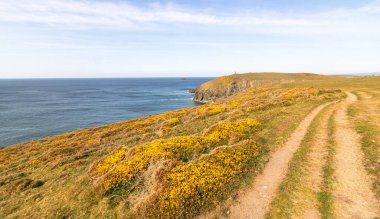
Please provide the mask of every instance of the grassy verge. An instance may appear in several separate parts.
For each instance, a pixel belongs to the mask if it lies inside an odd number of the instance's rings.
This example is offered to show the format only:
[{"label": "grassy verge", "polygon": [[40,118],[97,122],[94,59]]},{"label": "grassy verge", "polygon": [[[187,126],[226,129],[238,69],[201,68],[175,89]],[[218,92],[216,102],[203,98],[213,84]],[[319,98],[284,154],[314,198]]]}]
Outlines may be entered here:
[{"label": "grassy verge", "polygon": [[335,218],[334,214],[333,195],[332,196],[333,184],[334,162],[335,148],[336,144],[334,138],[334,132],[335,128],[333,115],[331,115],[328,122],[328,142],[327,146],[328,152],[326,158],[326,162],[323,168],[323,179],[321,187],[321,191],[318,194],[319,208],[322,218]]},{"label": "grassy verge", "polygon": [[[354,127],[361,137],[361,148],[363,152],[364,156],[364,164],[367,171],[370,175],[373,180],[373,189],[379,199],[380,197],[380,145],[378,141],[380,134],[380,129],[379,124],[376,124],[376,117],[378,117],[378,112],[369,106],[379,104],[372,99],[367,99],[359,98],[358,104],[351,105],[348,112],[353,122]],[[359,97],[361,96],[357,94]]]},{"label": "grassy verge", "polygon": [[[253,138],[263,147],[267,149],[264,154],[263,152],[259,159],[249,173],[244,175],[240,181],[232,187],[231,186],[230,195],[231,199],[227,201],[219,201],[216,206],[209,206],[209,210],[213,209],[211,215],[215,218],[224,218],[228,216],[229,206],[235,204],[236,200],[236,192],[240,189],[252,185],[253,181],[257,175],[261,173],[265,165],[269,160],[269,154],[275,151],[284,144],[289,137],[294,131],[305,116],[309,114],[314,108],[323,102],[315,102],[311,103],[301,103],[281,109],[276,108],[267,110],[262,112],[255,112],[256,117],[265,122],[263,124],[264,128],[254,136],[250,136]],[[297,111],[297,114],[292,113]]]},{"label": "grassy verge", "polygon": [[[139,217],[160,203],[158,212],[152,212],[152,217],[192,217],[221,203],[250,181],[259,173],[268,159],[267,154],[281,144],[302,119],[316,106],[341,97],[342,93],[332,90],[328,91],[311,88],[305,89],[277,89],[269,88],[248,90],[217,102],[191,108],[187,108],[100,127],[75,131],[70,133],[13,146],[0,151],[0,160],[2,165],[0,180],[0,211],[6,216],[11,215],[15,217],[51,217],[55,215],[67,217],[121,218],[130,217],[137,208]],[[256,118],[262,125],[254,132],[237,131],[237,122]],[[253,151],[259,155],[241,159],[246,147],[241,146],[245,140],[253,141],[261,150]],[[197,171],[203,172],[219,167],[218,171],[208,171],[208,179],[202,175],[196,175]],[[181,193],[181,197],[173,194],[185,187],[188,194]],[[44,182],[40,187],[33,187],[34,182]],[[232,154],[237,154],[236,159],[232,161]],[[189,184],[191,177],[195,177],[193,183]],[[221,187],[208,186],[214,184]],[[170,211],[170,215],[163,214]],[[114,193],[107,191],[118,191]]]},{"label": "grassy verge", "polygon": [[379,134],[369,122],[363,121],[362,121],[355,124],[357,132],[362,136],[361,142],[362,140],[362,151],[364,152],[365,160],[365,166],[369,174],[371,174],[374,179],[373,188],[375,190],[377,197],[379,197],[380,199],[380,167],[378,151],[380,147],[380,145],[374,140],[376,135],[380,135]]},{"label": "grassy verge", "polygon": [[320,125],[322,119],[328,108],[325,108],[314,118],[298,150],[297,150],[289,164],[289,167],[287,175],[285,179],[281,184],[279,193],[272,203],[269,211],[266,216],[266,218],[291,218],[295,215],[300,214],[299,209],[305,209],[304,203],[300,200],[311,199],[315,199],[315,194],[305,181],[307,178],[310,171],[308,167],[310,166],[310,156],[312,146],[315,144],[315,135],[316,131]]}]

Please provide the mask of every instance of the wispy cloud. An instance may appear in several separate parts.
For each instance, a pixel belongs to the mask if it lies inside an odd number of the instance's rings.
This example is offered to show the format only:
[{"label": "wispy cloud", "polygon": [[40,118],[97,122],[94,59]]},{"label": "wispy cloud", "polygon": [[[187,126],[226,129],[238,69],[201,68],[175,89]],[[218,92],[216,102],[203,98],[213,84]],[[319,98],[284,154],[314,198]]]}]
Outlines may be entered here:
[{"label": "wispy cloud", "polygon": [[360,12],[374,14],[380,13],[380,1],[378,0],[376,1],[375,1],[370,4],[366,5],[362,7],[358,10]]},{"label": "wispy cloud", "polygon": [[0,0],[0,73],[0,77],[15,77],[14,73],[30,72],[30,74],[22,74],[23,77],[55,76],[54,72],[61,72],[62,77],[72,76],[63,72],[96,72],[104,76],[109,76],[109,72],[129,72],[131,76],[138,72],[154,72],[158,76],[165,72],[172,72],[172,76],[178,76],[175,72],[198,72],[200,76],[206,71],[214,72],[225,71],[311,71],[328,72],[377,71],[380,41],[380,0],[355,8],[348,4],[343,8],[334,8],[315,10],[305,10],[302,6],[281,10],[277,7],[257,8],[237,8],[230,10],[223,7],[218,9],[204,8],[198,5],[186,6],[171,3],[133,4],[124,0]]},{"label": "wispy cloud", "polygon": [[90,25],[131,28],[140,26],[147,23],[155,24],[160,23],[184,23],[210,25],[269,25],[296,26],[315,25],[319,22],[302,18],[278,16],[273,16],[237,15],[228,15],[224,16],[203,12],[197,12],[171,4],[156,4],[144,7],[138,7],[126,2],[94,1],[53,0],[2,0],[0,3],[0,21],[13,22],[22,22],[52,24],[75,25]]}]

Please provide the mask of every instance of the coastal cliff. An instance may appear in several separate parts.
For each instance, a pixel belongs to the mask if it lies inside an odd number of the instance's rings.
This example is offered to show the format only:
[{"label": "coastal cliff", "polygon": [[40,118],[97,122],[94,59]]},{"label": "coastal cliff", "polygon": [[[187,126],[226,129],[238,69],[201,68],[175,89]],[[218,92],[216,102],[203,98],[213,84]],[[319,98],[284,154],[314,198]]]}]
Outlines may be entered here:
[{"label": "coastal cliff", "polygon": [[[272,74],[267,76],[260,74],[245,74],[217,79],[205,85],[225,82],[225,86],[230,88],[224,95],[236,94],[230,97],[217,100],[212,103],[181,109],[107,125],[79,130],[68,133],[23,143],[0,149],[0,218],[142,218],[193,218],[223,203],[237,192],[250,179],[254,179],[253,171],[259,173],[269,157],[269,152],[275,150],[287,137],[310,111],[321,104],[341,99],[345,96],[341,91],[323,85],[331,80],[316,80],[309,84],[290,83],[279,86],[266,86],[261,89],[246,89],[263,83],[299,80],[294,78],[317,78],[323,76]],[[348,79],[333,78],[343,85]],[[252,78],[261,81],[255,82]]]},{"label": "coastal cliff", "polygon": [[285,83],[289,83],[302,80],[307,80],[331,77],[329,76],[307,73],[247,73],[245,74],[236,74],[225,76],[220,77],[205,83],[193,90],[194,96],[193,100],[197,102],[205,103],[209,102],[213,102],[219,99],[228,97],[246,89],[259,86],[265,84]]}]

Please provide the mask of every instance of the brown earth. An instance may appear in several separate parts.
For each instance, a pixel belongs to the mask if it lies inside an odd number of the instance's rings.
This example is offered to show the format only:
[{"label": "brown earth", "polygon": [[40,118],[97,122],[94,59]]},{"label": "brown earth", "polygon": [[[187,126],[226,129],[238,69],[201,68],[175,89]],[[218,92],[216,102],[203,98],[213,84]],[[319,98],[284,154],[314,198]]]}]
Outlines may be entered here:
[{"label": "brown earth", "polygon": [[351,93],[347,93],[348,97],[341,105],[339,109],[337,110],[335,119],[336,127],[335,140],[337,144],[336,157],[336,185],[334,191],[336,206],[336,213],[339,218],[375,218],[380,216],[380,204],[371,188],[371,181],[365,170],[362,161],[362,153],[360,149],[360,137],[351,126],[348,120],[347,111],[349,105],[357,100],[357,97]]},{"label": "brown earth", "polygon": [[272,155],[270,160],[265,167],[262,174],[257,177],[252,187],[245,191],[240,192],[236,205],[231,206],[229,213],[229,218],[263,218],[278,190],[280,184],[287,174],[287,169],[289,161],[292,159],[293,155],[296,151],[305,135],[310,124],[315,117],[327,104],[323,104],[312,111],[300,124],[284,145]]},{"label": "brown earth", "polygon": [[[337,218],[377,218],[380,214],[380,202],[376,198],[374,193],[371,189],[371,180],[367,174],[362,162],[362,153],[360,147],[360,137],[351,126],[348,119],[347,112],[349,105],[357,100],[357,97],[351,93],[347,93],[347,98],[336,106],[335,121],[336,125],[334,138],[337,145],[335,163],[336,168],[335,177],[336,184],[333,193]],[[301,143],[312,121],[319,112],[329,104],[323,104],[312,111],[300,124],[285,144],[272,155],[270,160],[265,167],[262,174],[257,177],[251,188],[246,189],[239,192],[235,201],[226,212],[229,218],[264,218],[264,217],[277,193],[280,185],[286,176],[289,162]],[[316,194],[319,191],[322,179],[324,160],[326,153],[326,147],[328,139],[327,128],[328,119],[332,113],[330,109],[323,118],[315,136],[316,142],[312,149],[310,156],[310,160],[311,164],[309,169],[311,174],[305,182],[309,185]],[[317,208],[315,199],[304,212],[303,218],[320,218],[321,216]],[[209,213],[198,218],[211,218],[213,214]]]},{"label": "brown earth", "polygon": [[331,116],[336,105],[334,105],[334,108],[329,109],[323,116],[314,137],[313,144],[309,158],[309,168],[308,166],[309,173],[305,180],[306,187],[310,188],[314,195],[310,198],[305,198],[300,202],[306,202],[306,209],[303,210],[304,214],[304,218],[321,218],[321,215],[318,209],[318,201],[316,195],[320,191],[322,183],[323,177],[323,168],[327,161],[327,147],[329,143],[328,124],[330,116]]}]

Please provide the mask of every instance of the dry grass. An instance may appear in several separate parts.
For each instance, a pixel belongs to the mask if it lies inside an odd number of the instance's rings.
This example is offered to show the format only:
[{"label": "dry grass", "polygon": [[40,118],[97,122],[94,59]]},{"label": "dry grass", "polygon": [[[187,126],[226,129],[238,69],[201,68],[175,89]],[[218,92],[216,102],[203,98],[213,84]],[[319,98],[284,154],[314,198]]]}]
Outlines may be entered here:
[{"label": "dry grass", "polygon": [[365,166],[368,172],[373,180],[373,188],[376,194],[380,199],[380,116],[380,90],[365,89],[356,92],[360,100],[349,108],[349,112],[353,123],[357,131],[361,135],[362,147],[362,152],[363,150],[365,161],[364,159]]},{"label": "dry grass", "polygon": [[286,83],[294,82],[298,81],[323,80],[333,79],[334,77],[330,76],[314,74],[306,73],[271,73],[256,73],[236,74],[220,77],[205,83],[198,87],[195,91],[195,100],[203,102],[211,102],[223,98],[227,97],[244,90],[254,87],[258,87],[265,84]]},{"label": "dry grass", "polygon": [[[312,88],[276,88],[272,86],[264,86],[259,88],[249,89],[234,96],[210,104],[178,110],[95,128],[86,129],[8,147],[0,150],[0,216],[15,217],[133,217],[137,210],[152,217],[165,216],[156,211],[141,210],[157,203],[164,203],[161,198],[185,185],[186,181],[177,181],[175,188],[166,182],[175,174],[185,174],[180,177],[187,176],[188,171],[209,165],[216,168],[213,163],[220,163],[221,168],[230,161],[234,168],[224,170],[227,175],[216,175],[202,183],[206,185],[219,177],[228,176],[216,190],[208,190],[199,185],[199,190],[190,190],[188,196],[203,203],[191,206],[158,204],[173,217],[180,216],[192,217],[205,209],[211,208],[231,195],[239,188],[240,184],[235,182],[242,182],[258,173],[267,159],[269,153],[281,144],[296,126],[315,106],[328,101],[342,98],[342,93],[336,90],[327,90]],[[140,153],[144,154],[148,146],[156,142],[156,150],[163,150],[159,146],[176,138],[210,138],[211,132],[216,140],[201,145],[206,150],[190,151],[182,156],[176,154],[182,144],[170,143],[170,153],[174,156],[166,156],[166,150],[164,156],[153,156],[143,165],[138,158],[135,163],[144,167],[133,172],[132,177],[119,181],[112,186],[112,191],[103,186],[118,166],[129,161]],[[238,123],[248,119],[260,121],[260,128],[241,132],[237,130],[225,132],[233,134],[225,137],[223,129],[218,128]],[[249,145],[259,148],[255,153],[251,153],[244,159],[227,160],[235,154],[250,149],[246,144],[249,139]],[[209,200],[201,199],[203,193],[211,194]],[[104,164],[104,168],[98,168],[100,163]]]}]

